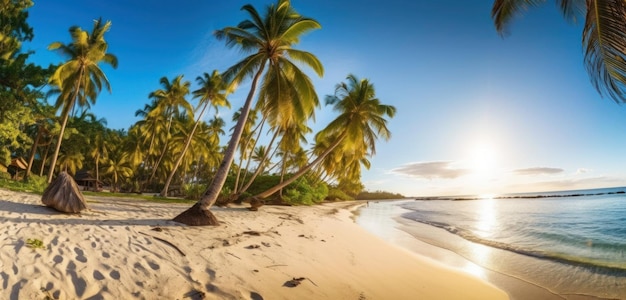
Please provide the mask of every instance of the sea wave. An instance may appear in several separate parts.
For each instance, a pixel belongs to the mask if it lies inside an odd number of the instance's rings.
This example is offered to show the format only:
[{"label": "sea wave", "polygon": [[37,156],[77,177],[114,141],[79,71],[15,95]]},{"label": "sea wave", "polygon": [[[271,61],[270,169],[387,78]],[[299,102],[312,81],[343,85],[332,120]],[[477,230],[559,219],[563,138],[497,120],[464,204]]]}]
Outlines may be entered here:
[{"label": "sea wave", "polygon": [[[483,238],[468,230],[442,222],[430,221],[422,220],[413,213],[406,213],[401,217],[417,222],[443,229],[464,239],[472,242],[499,249],[539,259],[552,261],[573,266],[582,267],[592,272],[602,274],[617,276],[626,276],[626,264],[618,262],[614,262],[601,260],[585,257],[569,255],[564,253],[541,251],[534,250],[502,242]],[[615,245],[600,243],[595,243],[593,247],[614,247]]]}]

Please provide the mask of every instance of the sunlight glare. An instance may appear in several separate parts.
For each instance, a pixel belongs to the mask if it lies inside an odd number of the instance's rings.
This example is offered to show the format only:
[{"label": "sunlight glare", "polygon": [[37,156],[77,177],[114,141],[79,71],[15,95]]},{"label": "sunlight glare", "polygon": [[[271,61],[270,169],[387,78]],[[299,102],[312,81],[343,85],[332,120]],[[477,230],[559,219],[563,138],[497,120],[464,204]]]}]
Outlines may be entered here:
[{"label": "sunlight glare", "polygon": [[489,179],[495,175],[495,171],[497,166],[497,152],[495,148],[491,143],[482,142],[478,142],[470,148],[470,166],[473,171],[479,178],[484,179]]}]

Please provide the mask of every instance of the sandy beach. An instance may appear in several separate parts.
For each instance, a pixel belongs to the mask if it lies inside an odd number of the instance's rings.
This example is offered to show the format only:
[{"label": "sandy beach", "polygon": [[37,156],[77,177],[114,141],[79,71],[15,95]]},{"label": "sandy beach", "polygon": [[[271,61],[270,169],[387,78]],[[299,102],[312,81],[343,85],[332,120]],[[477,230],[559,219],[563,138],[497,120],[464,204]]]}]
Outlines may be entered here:
[{"label": "sandy beach", "polygon": [[[100,197],[87,197],[89,209],[78,215],[61,214],[42,205],[40,196],[0,190],[0,299],[295,299],[508,299],[506,293],[479,279],[387,243],[356,225],[352,218],[356,203],[333,203],[310,207],[287,207],[265,206],[258,212],[250,212],[243,207],[215,208],[214,212],[223,225],[216,227],[187,227],[169,220],[190,205],[153,203],[137,200]],[[42,241],[45,248],[30,248],[27,243],[29,239]]]}]

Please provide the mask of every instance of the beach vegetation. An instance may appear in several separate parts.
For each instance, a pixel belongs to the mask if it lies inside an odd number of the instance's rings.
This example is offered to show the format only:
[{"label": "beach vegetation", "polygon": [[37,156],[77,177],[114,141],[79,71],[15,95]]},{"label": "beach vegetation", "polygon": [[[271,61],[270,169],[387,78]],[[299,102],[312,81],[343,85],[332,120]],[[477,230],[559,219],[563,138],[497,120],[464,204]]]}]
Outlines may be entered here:
[{"label": "beach vegetation", "polygon": [[34,30],[27,22],[28,10],[34,3],[29,0],[21,1],[1,1],[0,18],[0,97],[1,101],[0,110],[0,169],[9,165],[13,157],[26,157],[30,146],[33,142],[32,138],[28,131],[36,121],[36,112],[43,101],[43,94],[40,89],[46,84],[48,78],[52,73],[54,66],[45,68],[30,62],[30,56],[35,52],[22,50],[22,43],[34,39]]},{"label": "beach vegetation", "polygon": [[[586,1],[570,0],[560,0],[556,3],[565,18],[569,21],[575,22],[579,20],[584,20],[582,39],[584,54],[584,62],[592,83],[601,95],[607,95],[618,103],[626,103],[626,33],[624,29],[626,25],[626,3],[622,1],[606,1],[590,0]],[[502,35],[508,34],[508,26],[514,18],[526,13],[528,8],[544,4],[548,1],[508,0],[494,0],[491,14],[497,31]]]},{"label": "beach vegetation", "polygon": [[267,198],[305,174],[319,164],[318,173],[328,177],[335,178],[338,182],[347,181],[355,181],[360,178],[361,166],[369,168],[368,156],[375,154],[375,142],[380,137],[387,140],[391,137],[391,133],[387,127],[387,117],[392,118],[395,114],[395,107],[383,104],[376,96],[373,84],[368,79],[359,79],[353,74],[347,76],[347,83],[343,82],[337,85],[335,94],[326,97],[326,103],[333,106],[335,111],[339,112],[339,116],[332,121],[321,131],[316,136],[316,144],[312,152],[317,155],[315,159],[283,181],[279,184],[255,196],[259,198]]},{"label": "beach vegetation", "polygon": [[46,177],[34,175],[29,177],[26,181],[22,180],[16,180],[12,179],[8,173],[0,173],[0,187],[3,188],[14,191],[33,193],[42,194],[45,189],[47,185],[47,181]]},{"label": "beach vegetation", "polygon": [[296,62],[308,66],[320,76],[324,75],[321,62],[311,53],[291,48],[298,43],[303,34],[321,27],[316,20],[304,17],[297,13],[288,0],[278,0],[276,4],[268,5],[263,16],[251,5],[245,5],[241,8],[248,13],[250,18],[240,22],[238,26],[217,30],[215,36],[220,40],[224,40],[229,47],[238,47],[243,53],[252,53],[228,69],[224,75],[232,86],[237,86],[244,80],[252,76],[251,86],[224,154],[222,161],[202,199],[194,206],[177,216],[173,220],[189,225],[217,225],[217,221],[208,209],[216,202],[227,177],[256,93],[258,84],[259,90],[257,105],[273,126],[286,126],[312,118],[314,109],[318,106],[318,98],[310,78],[297,66]]},{"label": "beach vegetation", "polygon": [[398,193],[394,193],[378,190],[379,191],[374,191],[372,192],[368,191],[364,191],[358,194],[356,197],[357,200],[376,200],[397,199],[403,199],[406,197],[403,195]]},{"label": "beach vegetation", "polygon": [[102,18],[95,20],[92,31],[88,32],[77,26],[70,27],[69,31],[72,38],[72,42],[65,44],[56,41],[49,45],[49,50],[56,50],[63,56],[68,57],[67,61],[59,66],[49,80],[49,84],[55,87],[49,91],[57,95],[55,107],[61,110],[61,128],[56,142],[56,146],[49,169],[48,178],[49,184],[52,179],[70,113],[74,114],[75,107],[88,109],[91,104],[95,104],[96,98],[103,86],[110,92],[111,88],[108,79],[99,64],[104,63],[116,68],[118,64],[117,58],[112,53],[107,53],[108,45],[103,35],[111,28],[111,21],[102,22]]},{"label": "beach vegetation", "polygon": [[[9,130],[0,130],[1,163],[20,156],[28,162],[28,167],[0,180],[0,186],[19,191],[42,192],[51,175],[63,171],[82,179],[81,187],[86,195],[120,197],[161,202],[197,203],[175,220],[194,225],[185,215],[200,216],[200,224],[217,224],[209,210],[212,205],[244,202],[252,204],[311,205],[326,200],[352,200],[365,188],[360,180],[361,169],[370,167],[369,158],[375,154],[375,142],[391,137],[385,123],[395,114],[395,108],[382,103],[376,97],[373,84],[369,80],[350,75],[337,85],[334,95],[326,96],[326,105],[331,106],[338,115],[325,127],[315,133],[311,125],[320,102],[308,73],[323,76],[324,68],[314,54],[295,48],[303,35],[322,27],[316,20],[299,15],[288,0],[278,0],[261,10],[246,4],[242,9],[248,18],[236,25],[216,31],[215,37],[245,54],[242,59],[223,72],[215,70],[196,77],[196,90],[183,74],[160,77],[158,88],[148,95],[146,103],[134,113],[138,120],[127,129],[111,130],[106,121],[89,111],[101,90],[111,88],[101,66],[117,67],[117,58],[108,52],[108,44],[104,37],[112,24],[97,19],[89,33],[76,26],[70,27],[71,41],[66,44],[56,42],[48,46],[68,59],[63,64],[46,69],[26,64],[27,54],[20,56],[22,69],[5,67],[6,60],[0,60],[0,72],[10,73],[6,82],[0,78],[2,96],[12,94],[12,106],[0,106],[0,127],[9,124]],[[250,78],[250,85],[244,104],[232,114],[233,127],[229,129],[217,110],[230,106],[228,96]],[[28,32],[11,32],[16,40],[32,38]],[[20,77],[29,79],[16,85],[11,80]],[[232,135],[224,147],[221,140],[227,134]],[[57,101],[52,105],[47,103],[46,95]],[[211,119],[203,116],[210,112],[216,113]]]},{"label": "beach vegetation", "polygon": [[328,194],[326,198],[326,199],[330,201],[343,201],[354,200],[354,198],[338,188],[332,187],[328,189]]},{"label": "beach vegetation", "polygon": [[26,243],[24,244],[28,247],[35,250],[38,249],[46,250],[47,248],[47,247],[42,240],[38,239],[27,239]]},{"label": "beach vegetation", "polygon": [[228,93],[231,91],[217,70],[214,70],[212,74],[204,73],[203,76],[198,76],[196,80],[200,84],[200,88],[194,91],[193,92],[194,97],[199,99],[198,108],[200,112],[190,132],[185,139],[184,146],[169,175],[160,194],[161,196],[166,197],[168,193],[168,189],[175,174],[192,142],[195,133],[207,108],[209,105],[215,108],[217,114],[218,107],[223,106],[230,108],[230,104],[227,98]]},{"label": "beach vegetation", "polygon": [[281,198],[284,203],[291,205],[309,205],[318,204],[324,201],[328,195],[328,188],[326,184],[322,182],[317,182],[309,180],[305,177],[301,177],[295,181],[286,189],[284,194]]}]

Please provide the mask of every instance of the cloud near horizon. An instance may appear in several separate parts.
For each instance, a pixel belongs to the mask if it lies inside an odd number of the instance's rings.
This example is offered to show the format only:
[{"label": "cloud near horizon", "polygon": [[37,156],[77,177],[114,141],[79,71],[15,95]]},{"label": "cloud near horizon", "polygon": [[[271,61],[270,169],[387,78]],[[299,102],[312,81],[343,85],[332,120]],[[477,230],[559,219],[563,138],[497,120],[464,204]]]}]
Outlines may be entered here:
[{"label": "cloud near horizon", "polygon": [[436,161],[434,162],[421,162],[409,163],[401,167],[391,170],[392,173],[407,175],[413,177],[428,179],[440,178],[441,179],[454,179],[470,173],[468,169],[453,168],[453,162],[443,161]]},{"label": "cloud near horizon", "polygon": [[517,175],[532,175],[551,174],[556,174],[564,172],[564,170],[560,168],[539,167],[536,167],[532,168],[519,169],[512,171]]}]

